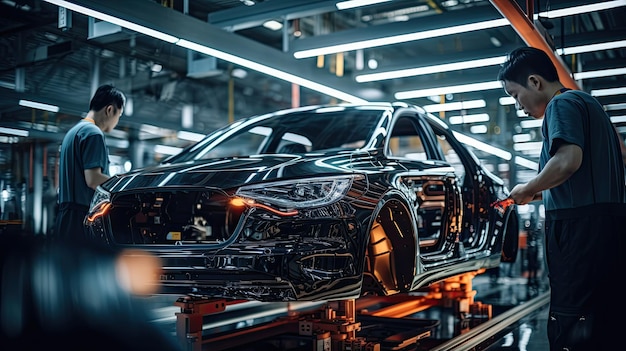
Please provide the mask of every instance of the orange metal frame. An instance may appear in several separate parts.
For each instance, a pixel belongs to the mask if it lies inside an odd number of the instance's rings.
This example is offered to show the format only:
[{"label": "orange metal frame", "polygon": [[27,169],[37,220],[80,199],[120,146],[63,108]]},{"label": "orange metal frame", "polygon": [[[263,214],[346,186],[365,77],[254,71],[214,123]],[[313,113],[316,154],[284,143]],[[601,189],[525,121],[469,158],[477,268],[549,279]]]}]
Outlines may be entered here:
[{"label": "orange metal frame", "polygon": [[[529,9],[529,13],[525,14],[514,0],[489,0],[492,4],[504,17],[508,19],[511,24],[524,41],[530,46],[540,49],[547,53],[556,67],[558,72],[561,83],[566,87],[571,89],[580,90],[579,86],[573,78],[570,71],[560,57],[556,55],[545,39],[537,29],[533,23],[532,18],[534,17],[532,4]],[[532,0],[528,1],[532,3]]]}]

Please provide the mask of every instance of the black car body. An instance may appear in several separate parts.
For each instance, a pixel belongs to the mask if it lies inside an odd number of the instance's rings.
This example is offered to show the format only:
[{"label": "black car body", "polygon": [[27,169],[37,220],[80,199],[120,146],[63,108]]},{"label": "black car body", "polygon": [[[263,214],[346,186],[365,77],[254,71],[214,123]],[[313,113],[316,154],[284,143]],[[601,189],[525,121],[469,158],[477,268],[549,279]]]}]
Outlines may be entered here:
[{"label": "black car body", "polygon": [[414,291],[429,284],[459,274],[498,266],[501,261],[513,261],[517,253],[519,228],[515,205],[500,213],[490,204],[509,195],[503,181],[483,168],[474,154],[458,141],[445,123],[418,107],[399,103],[302,107],[244,119],[209,134],[202,140],[156,166],[114,176],[98,188],[85,223],[94,239],[119,248],[130,247],[148,250],[163,259],[163,273],[160,280],[162,293],[270,301],[346,299],[368,294],[391,294]]}]

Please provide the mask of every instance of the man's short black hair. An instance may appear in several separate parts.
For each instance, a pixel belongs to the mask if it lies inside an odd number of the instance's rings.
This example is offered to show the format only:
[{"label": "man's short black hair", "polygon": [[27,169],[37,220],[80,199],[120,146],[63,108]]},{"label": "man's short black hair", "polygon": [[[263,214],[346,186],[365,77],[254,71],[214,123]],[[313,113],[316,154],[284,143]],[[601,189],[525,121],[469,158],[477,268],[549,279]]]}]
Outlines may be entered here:
[{"label": "man's short black hair", "polygon": [[122,91],[109,84],[106,84],[99,87],[94,95],[91,99],[89,109],[97,112],[108,105],[114,105],[116,108],[121,109],[123,108],[126,102],[126,97]]},{"label": "man's short black hair", "polygon": [[535,74],[541,76],[549,82],[555,82],[559,80],[557,69],[547,54],[543,51],[539,49],[531,47],[522,47],[514,50],[508,54],[506,62],[502,64],[498,76],[498,81],[511,81],[526,87],[528,76]]}]

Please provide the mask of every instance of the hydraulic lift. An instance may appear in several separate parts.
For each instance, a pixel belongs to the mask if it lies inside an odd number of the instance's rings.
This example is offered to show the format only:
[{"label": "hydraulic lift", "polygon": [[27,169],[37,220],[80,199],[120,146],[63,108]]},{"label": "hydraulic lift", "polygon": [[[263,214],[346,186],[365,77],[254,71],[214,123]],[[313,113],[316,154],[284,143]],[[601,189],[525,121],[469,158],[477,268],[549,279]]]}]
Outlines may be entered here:
[{"label": "hydraulic lift", "polygon": [[427,343],[440,321],[434,319],[412,318],[412,315],[435,306],[450,309],[458,317],[455,332],[461,333],[493,317],[491,306],[474,301],[476,291],[472,289],[472,280],[476,275],[485,272],[481,270],[476,272],[460,275],[434,284],[416,293],[385,296],[365,296],[358,299],[331,301],[312,311],[292,312],[268,322],[233,330],[203,335],[203,320],[205,316],[218,314],[225,311],[227,305],[244,302],[241,300],[205,299],[186,297],[178,299],[174,304],[182,309],[177,315],[176,332],[187,351],[216,350],[276,350],[353,351],[403,350],[421,343]]}]

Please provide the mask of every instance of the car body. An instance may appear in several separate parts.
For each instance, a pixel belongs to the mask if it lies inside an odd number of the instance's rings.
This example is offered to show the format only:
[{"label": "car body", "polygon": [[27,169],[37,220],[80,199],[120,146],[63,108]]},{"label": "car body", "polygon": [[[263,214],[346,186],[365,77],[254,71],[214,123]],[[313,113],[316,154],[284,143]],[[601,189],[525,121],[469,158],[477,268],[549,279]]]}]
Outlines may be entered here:
[{"label": "car body", "polygon": [[119,248],[142,248],[162,258],[163,272],[160,280],[162,293],[270,301],[350,299],[367,294],[387,295],[413,291],[452,276],[498,266],[502,260],[513,261],[517,253],[519,228],[515,205],[499,212],[490,205],[509,194],[502,180],[482,167],[478,159],[455,135],[443,121],[418,107],[401,103],[310,106],[241,119],[208,135],[202,140],[157,165],[114,176],[98,188],[85,223],[94,239]]}]

